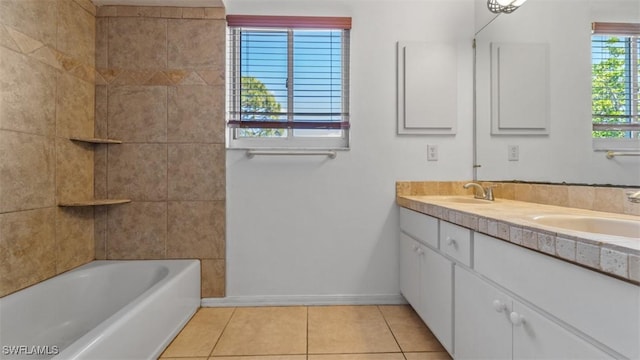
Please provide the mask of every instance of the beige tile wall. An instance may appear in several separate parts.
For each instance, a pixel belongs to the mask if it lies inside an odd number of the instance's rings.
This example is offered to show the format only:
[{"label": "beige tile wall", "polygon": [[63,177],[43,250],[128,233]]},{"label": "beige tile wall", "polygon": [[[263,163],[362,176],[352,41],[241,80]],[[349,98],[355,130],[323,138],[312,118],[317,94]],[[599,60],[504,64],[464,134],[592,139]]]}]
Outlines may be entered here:
[{"label": "beige tile wall", "polygon": [[94,213],[92,208],[58,208],[56,204],[59,200],[88,199],[93,195],[93,147],[69,141],[69,136],[92,136],[94,127],[95,51],[95,8],[89,0],[0,0],[0,297],[26,287],[93,260],[94,256]]},{"label": "beige tile wall", "polygon": [[130,198],[132,203],[96,210],[96,257],[100,259],[139,259],[198,258],[202,265],[202,297],[224,297],[225,281],[225,190],[224,99],[225,29],[224,8],[193,8],[105,6],[97,8],[96,31],[96,136],[120,139],[124,144],[104,146],[97,150],[95,161],[95,197]]},{"label": "beige tile wall", "polygon": [[[629,202],[625,194],[631,190],[638,191],[639,189],[631,189],[620,187],[613,187],[578,185],[548,184],[499,182],[481,182],[484,186],[495,185],[494,194],[496,198],[500,198],[544,204],[632,215],[640,216],[640,204]],[[472,189],[464,189],[463,185],[470,181],[454,182],[396,182],[396,195],[473,195]]]}]

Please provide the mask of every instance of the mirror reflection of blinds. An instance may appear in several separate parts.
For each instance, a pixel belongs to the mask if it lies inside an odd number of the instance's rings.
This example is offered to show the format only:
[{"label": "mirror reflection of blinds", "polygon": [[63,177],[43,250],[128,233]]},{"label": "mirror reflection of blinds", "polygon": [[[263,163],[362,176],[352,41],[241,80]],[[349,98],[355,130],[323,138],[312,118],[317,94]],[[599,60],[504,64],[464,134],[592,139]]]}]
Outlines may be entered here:
[{"label": "mirror reflection of blinds", "polygon": [[636,132],[640,131],[640,89],[639,85],[640,71],[640,24],[630,23],[592,23],[592,107],[593,131],[609,131]]},{"label": "mirror reflection of blinds", "polygon": [[348,57],[350,18],[328,18],[260,17],[244,16],[236,18],[230,15],[227,19],[230,27],[229,37],[231,90],[228,126],[234,128],[307,129],[349,129],[348,86],[349,82]]}]

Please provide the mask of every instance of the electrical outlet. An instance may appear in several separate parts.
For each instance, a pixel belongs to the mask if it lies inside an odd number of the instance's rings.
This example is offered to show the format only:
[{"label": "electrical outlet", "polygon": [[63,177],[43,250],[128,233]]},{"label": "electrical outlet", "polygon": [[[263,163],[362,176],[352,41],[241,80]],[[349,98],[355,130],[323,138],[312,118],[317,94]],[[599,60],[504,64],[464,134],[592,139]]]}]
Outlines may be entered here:
[{"label": "electrical outlet", "polygon": [[427,145],[427,160],[430,161],[437,161],[438,159],[438,149],[437,145]]},{"label": "electrical outlet", "polygon": [[517,145],[508,145],[508,160],[511,161],[519,161],[519,146]]}]

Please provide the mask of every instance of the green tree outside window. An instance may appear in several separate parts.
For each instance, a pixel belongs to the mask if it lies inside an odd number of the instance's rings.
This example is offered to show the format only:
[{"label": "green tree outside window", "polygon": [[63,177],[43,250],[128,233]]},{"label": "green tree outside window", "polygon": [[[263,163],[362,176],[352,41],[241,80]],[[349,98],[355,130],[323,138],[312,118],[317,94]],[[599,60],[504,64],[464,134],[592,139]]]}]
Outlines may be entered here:
[{"label": "green tree outside window", "polygon": [[[274,115],[281,112],[281,105],[277,102],[275,97],[271,91],[269,91],[265,84],[255,77],[241,77],[241,109],[243,113],[242,120],[257,121],[278,121],[278,115]],[[238,136],[243,137],[281,137],[286,136],[286,129],[248,128],[238,129]]]},{"label": "green tree outside window", "polygon": [[[600,51],[604,55],[601,61],[592,63],[592,111],[594,123],[615,123],[629,121],[631,113],[632,96],[637,96],[629,87],[631,76],[639,77],[640,63],[634,66],[628,63],[629,48],[626,43],[637,39],[622,40],[616,37],[601,38],[593,42],[604,42]],[[607,131],[593,131],[593,138],[620,138],[629,137],[630,132],[626,131],[605,130]]]}]

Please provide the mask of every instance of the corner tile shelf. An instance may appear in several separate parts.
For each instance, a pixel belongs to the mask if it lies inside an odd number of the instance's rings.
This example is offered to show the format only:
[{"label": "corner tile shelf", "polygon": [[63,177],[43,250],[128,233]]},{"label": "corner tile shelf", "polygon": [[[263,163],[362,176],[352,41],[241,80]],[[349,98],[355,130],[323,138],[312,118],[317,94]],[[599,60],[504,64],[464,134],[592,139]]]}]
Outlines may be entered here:
[{"label": "corner tile shelf", "polygon": [[[58,203],[58,206],[63,207],[76,207],[97,206],[114,205],[128,203],[132,201],[129,199],[93,199],[95,200],[76,201],[62,202]],[[123,142],[115,139],[101,138],[91,138],[75,137],[71,137],[70,140],[75,141],[94,144],[120,144]]]},{"label": "corner tile shelf", "polygon": [[122,142],[123,141],[113,139],[99,138],[87,138],[75,137],[71,137],[70,140],[83,142],[95,144],[121,144]]},{"label": "corner tile shelf", "polygon": [[62,202],[57,205],[63,207],[74,207],[93,206],[114,205],[128,203],[132,201],[129,199],[101,199],[97,200],[91,200],[71,202]]}]

